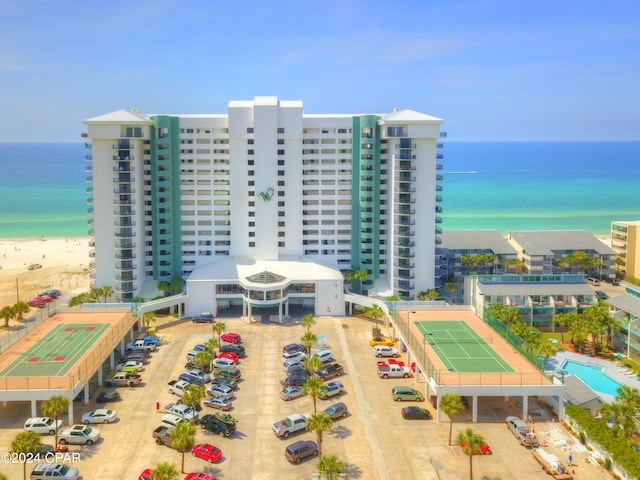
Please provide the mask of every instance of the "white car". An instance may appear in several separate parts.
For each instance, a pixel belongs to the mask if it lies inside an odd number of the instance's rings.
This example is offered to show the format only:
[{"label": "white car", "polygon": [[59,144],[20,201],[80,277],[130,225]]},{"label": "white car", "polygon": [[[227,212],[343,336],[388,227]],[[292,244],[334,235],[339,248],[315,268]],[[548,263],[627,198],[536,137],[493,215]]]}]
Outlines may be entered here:
[{"label": "white car", "polygon": [[81,422],[85,424],[90,424],[111,423],[117,420],[117,415],[116,411],[108,409],[95,409],[97,410],[87,412],[81,417]]},{"label": "white car", "polygon": [[210,396],[224,400],[229,400],[233,395],[233,388],[222,385],[210,385],[206,390],[206,395]]},{"label": "white car", "polygon": [[295,352],[287,353],[283,353],[282,355],[282,359],[283,363],[289,363],[295,361],[300,361],[300,362],[307,358],[307,354],[305,352],[297,351],[293,351]]},{"label": "white car", "polygon": [[24,424],[24,430],[33,431],[39,434],[46,435],[53,435],[62,428],[63,424],[62,420],[58,420],[57,423],[53,418],[47,417],[33,417],[26,420]]},{"label": "white car", "polygon": [[79,424],[63,430],[59,435],[58,440],[60,444],[64,445],[69,444],[92,445],[100,439],[100,433],[98,429],[83,424]]},{"label": "white car", "polygon": [[212,397],[214,396],[211,396],[204,398],[203,403],[205,406],[225,411],[230,409],[232,405],[231,401],[220,398]]},{"label": "white car", "polygon": [[215,369],[216,368],[224,368],[235,367],[237,363],[227,358],[222,357],[224,358],[218,358],[214,359],[212,363]]},{"label": "white car", "polygon": [[328,350],[323,350],[318,352],[313,355],[313,357],[318,358],[322,363],[326,363],[334,359],[331,350],[326,349]]},{"label": "white car", "polygon": [[287,362],[283,362],[283,369],[287,374],[292,369],[296,367],[304,368],[304,362],[299,360],[292,360]]},{"label": "white car", "polygon": [[143,371],[144,367],[143,363],[138,361],[130,360],[131,361],[122,362],[116,365],[116,371],[132,371],[138,372]]}]

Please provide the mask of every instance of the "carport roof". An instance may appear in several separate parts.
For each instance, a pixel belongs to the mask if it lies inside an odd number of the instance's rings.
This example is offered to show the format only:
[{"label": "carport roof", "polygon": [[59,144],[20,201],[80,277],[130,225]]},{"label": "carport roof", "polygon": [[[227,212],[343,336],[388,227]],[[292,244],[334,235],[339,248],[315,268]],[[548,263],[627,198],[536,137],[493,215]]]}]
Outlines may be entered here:
[{"label": "carport roof", "polygon": [[640,298],[635,297],[627,294],[623,294],[608,299],[607,302],[611,305],[632,315],[636,317],[640,317]]}]

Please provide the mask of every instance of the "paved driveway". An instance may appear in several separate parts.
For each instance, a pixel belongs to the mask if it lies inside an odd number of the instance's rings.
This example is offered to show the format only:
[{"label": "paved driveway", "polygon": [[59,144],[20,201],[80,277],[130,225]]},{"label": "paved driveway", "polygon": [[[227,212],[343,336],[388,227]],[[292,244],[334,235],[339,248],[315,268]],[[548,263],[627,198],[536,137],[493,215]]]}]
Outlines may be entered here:
[{"label": "paved driveway", "polygon": [[[448,446],[449,422],[403,420],[399,412],[405,404],[393,402],[390,395],[391,387],[398,385],[415,385],[413,379],[379,379],[375,373],[376,360],[368,343],[371,324],[360,318],[318,318],[313,330],[333,351],[337,361],[343,365],[347,373],[338,379],[345,385],[346,395],[318,402],[318,410],[340,400],[348,405],[351,415],[335,422],[334,429],[324,435],[323,452],[336,455],[347,463],[348,478],[367,480],[424,479],[468,479],[468,460],[457,446]],[[284,457],[285,446],[298,439],[314,439],[315,435],[306,432],[286,440],[277,438],[271,430],[272,424],[292,413],[312,412],[312,401],[306,396],[287,402],[280,400],[281,346],[298,341],[305,330],[298,324],[272,325],[256,324],[248,325],[236,319],[224,319],[228,331],[235,331],[242,336],[248,355],[238,364],[243,376],[230,413],[239,420],[237,432],[230,438],[221,438],[198,428],[196,441],[212,443],[222,449],[224,459],[212,465],[189,455],[185,459],[185,472],[205,471],[221,479],[304,479],[313,477],[315,460],[291,466]],[[185,354],[195,343],[201,343],[211,335],[211,324],[180,323],[170,326],[158,324],[163,341],[143,373],[144,387],[119,389],[124,401],[107,405],[117,410],[120,420],[114,424],[99,426],[104,440],[92,447],[69,447],[80,454],[79,468],[84,480],[135,479],[143,469],[166,460],[180,466],[181,455],[172,449],[154,444],[151,433],[158,425],[160,415],[155,413],[155,401],[163,405],[178,400],[166,390],[166,383],[184,370]],[[520,447],[501,421],[494,423],[470,424],[474,430],[484,435],[494,450],[494,455],[474,458],[474,478],[485,476],[507,479],[548,479],[527,449]],[[0,409],[0,444],[6,449],[30,412],[28,404],[11,403]],[[581,464],[577,468],[582,479],[609,479],[604,471],[590,464]],[[0,471],[12,479],[22,478],[22,466],[0,464]],[[453,427],[454,437],[470,416],[466,413],[459,416]],[[87,409],[76,408],[76,422]],[[501,418],[506,404],[494,407]],[[53,437],[42,437],[46,442],[53,443]]]}]

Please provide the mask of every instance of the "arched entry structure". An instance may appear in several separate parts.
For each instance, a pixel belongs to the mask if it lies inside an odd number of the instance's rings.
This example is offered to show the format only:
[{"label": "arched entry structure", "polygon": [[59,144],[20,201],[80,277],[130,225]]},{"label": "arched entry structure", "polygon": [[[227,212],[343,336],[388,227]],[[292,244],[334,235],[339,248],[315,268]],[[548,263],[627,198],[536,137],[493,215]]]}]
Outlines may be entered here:
[{"label": "arched entry structure", "polygon": [[282,322],[288,314],[290,305],[300,305],[313,310],[315,316],[326,315],[344,315],[344,307],[343,276],[338,269],[299,257],[288,260],[267,261],[238,257],[229,257],[203,266],[194,271],[187,280],[187,293],[186,316],[194,316],[204,312],[210,312],[216,315],[219,310],[234,306],[242,305],[244,317],[251,319],[257,308],[278,308],[278,320]]}]

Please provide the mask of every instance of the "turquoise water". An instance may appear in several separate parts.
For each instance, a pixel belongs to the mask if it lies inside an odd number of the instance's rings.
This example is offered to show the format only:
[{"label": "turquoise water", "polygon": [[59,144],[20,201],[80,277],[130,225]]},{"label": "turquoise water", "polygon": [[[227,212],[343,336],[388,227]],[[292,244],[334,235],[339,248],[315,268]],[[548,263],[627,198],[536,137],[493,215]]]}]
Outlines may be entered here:
[{"label": "turquoise water", "polygon": [[[515,230],[560,230],[581,229],[597,234],[608,234],[612,220],[632,220],[640,218],[640,142],[460,142],[446,141],[442,150],[443,155],[442,230],[497,230],[504,234]],[[91,164],[85,160],[84,142],[72,143],[0,143],[0,238],[87,236],[88,231],[86,167]]]},{"label": "turquoise water", "polygon": [[611,377],[603,372],[601,367],[581,363],[569,360],[567,360],[562,364],[561,369],[570,374],[576,375],[579,378],[586,384],[595,391],[608,394],[613,396],[617,396],[617,389],[622,387],[622,385]]}]

